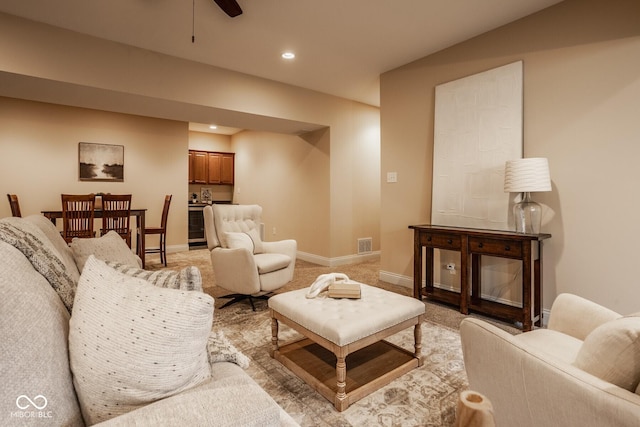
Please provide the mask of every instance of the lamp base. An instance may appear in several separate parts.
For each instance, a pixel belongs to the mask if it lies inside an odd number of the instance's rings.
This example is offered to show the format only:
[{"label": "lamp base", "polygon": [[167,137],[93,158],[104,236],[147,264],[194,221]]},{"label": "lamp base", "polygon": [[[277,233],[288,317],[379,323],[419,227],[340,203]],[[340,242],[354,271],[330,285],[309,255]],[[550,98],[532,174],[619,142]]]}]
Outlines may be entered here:
[{"label": "lamp base", "polygon": [[541,205],[531,200],[530,193],[528,192],[524,192],[522,201],[514,205],[513,210],[516,228],[516,232],[527,234],[539,234],[541,227]]}]

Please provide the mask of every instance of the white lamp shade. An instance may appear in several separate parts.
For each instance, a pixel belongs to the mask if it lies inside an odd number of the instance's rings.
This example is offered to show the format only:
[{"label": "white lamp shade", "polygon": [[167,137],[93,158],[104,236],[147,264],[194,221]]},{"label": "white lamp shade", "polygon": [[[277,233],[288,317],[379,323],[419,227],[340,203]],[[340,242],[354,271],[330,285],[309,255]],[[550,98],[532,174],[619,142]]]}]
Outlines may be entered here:
[{"label": "white lamp shade", "polygon": [[504,192],[546,192],[552,190],[551,185],[548,161],[546,158],[522,158],[524,159],[510,160],[505,163],[505,171]]}]

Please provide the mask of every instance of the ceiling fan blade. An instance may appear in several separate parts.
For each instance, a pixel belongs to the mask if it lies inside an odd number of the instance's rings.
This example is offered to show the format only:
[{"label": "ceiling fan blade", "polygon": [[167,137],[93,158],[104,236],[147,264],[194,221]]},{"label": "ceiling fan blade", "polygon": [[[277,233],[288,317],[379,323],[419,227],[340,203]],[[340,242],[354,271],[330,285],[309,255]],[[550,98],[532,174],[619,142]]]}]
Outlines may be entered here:
[{"label": "ceiling fan blade", "polygon": [[214,0],[217,5],[230,17],[235,17],[243,13],[241,8],[236,0]]}]

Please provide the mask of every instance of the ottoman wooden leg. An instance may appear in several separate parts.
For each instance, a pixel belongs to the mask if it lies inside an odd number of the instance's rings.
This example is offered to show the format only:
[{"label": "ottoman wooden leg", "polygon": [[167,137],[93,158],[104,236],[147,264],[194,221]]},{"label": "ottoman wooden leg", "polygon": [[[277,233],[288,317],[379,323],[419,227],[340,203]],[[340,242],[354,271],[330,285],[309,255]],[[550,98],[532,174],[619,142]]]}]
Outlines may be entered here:
[{"label": "ottoman wooden leg", "polygon": [[349,405],[347,400],[346,389],[346,358],[336,355],[337,357],[336,369],[337,383],[337,391],[335,399],[335,406],[338,411],[342,411],[346,409]]},{"label": "ottoman wooden leg", "polygon": [[414,346],[415,350],[414,355],[418,360],[418,366],[423,366],[423,361],[421,356],[422,338],[421,321],[421,317],[418,322],[414,328],[414,340],[415,342]]},{"label": "ottoman wooden leg", "polygon": [[272,343],[272,347],[270,353],[270,357],[274,357],[275,352],[279,350],[278,341],[278,337],[279,325],[278,321],[275,317],[271,317],[271,325],[272,337],[271,341]]}]

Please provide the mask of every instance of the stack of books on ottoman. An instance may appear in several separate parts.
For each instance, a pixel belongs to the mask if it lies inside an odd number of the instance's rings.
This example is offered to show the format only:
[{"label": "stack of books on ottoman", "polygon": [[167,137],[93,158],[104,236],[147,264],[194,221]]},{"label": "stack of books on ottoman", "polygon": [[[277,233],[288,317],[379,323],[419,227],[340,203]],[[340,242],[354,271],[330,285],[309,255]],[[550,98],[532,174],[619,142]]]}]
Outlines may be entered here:
[{"label": "stack of books on ottoman", "polygon": [[361,291],[359,282],[345,281],[341,281],[331,284],[328,288],[328,297],[335,298],[340,298],[361,299]]}]

